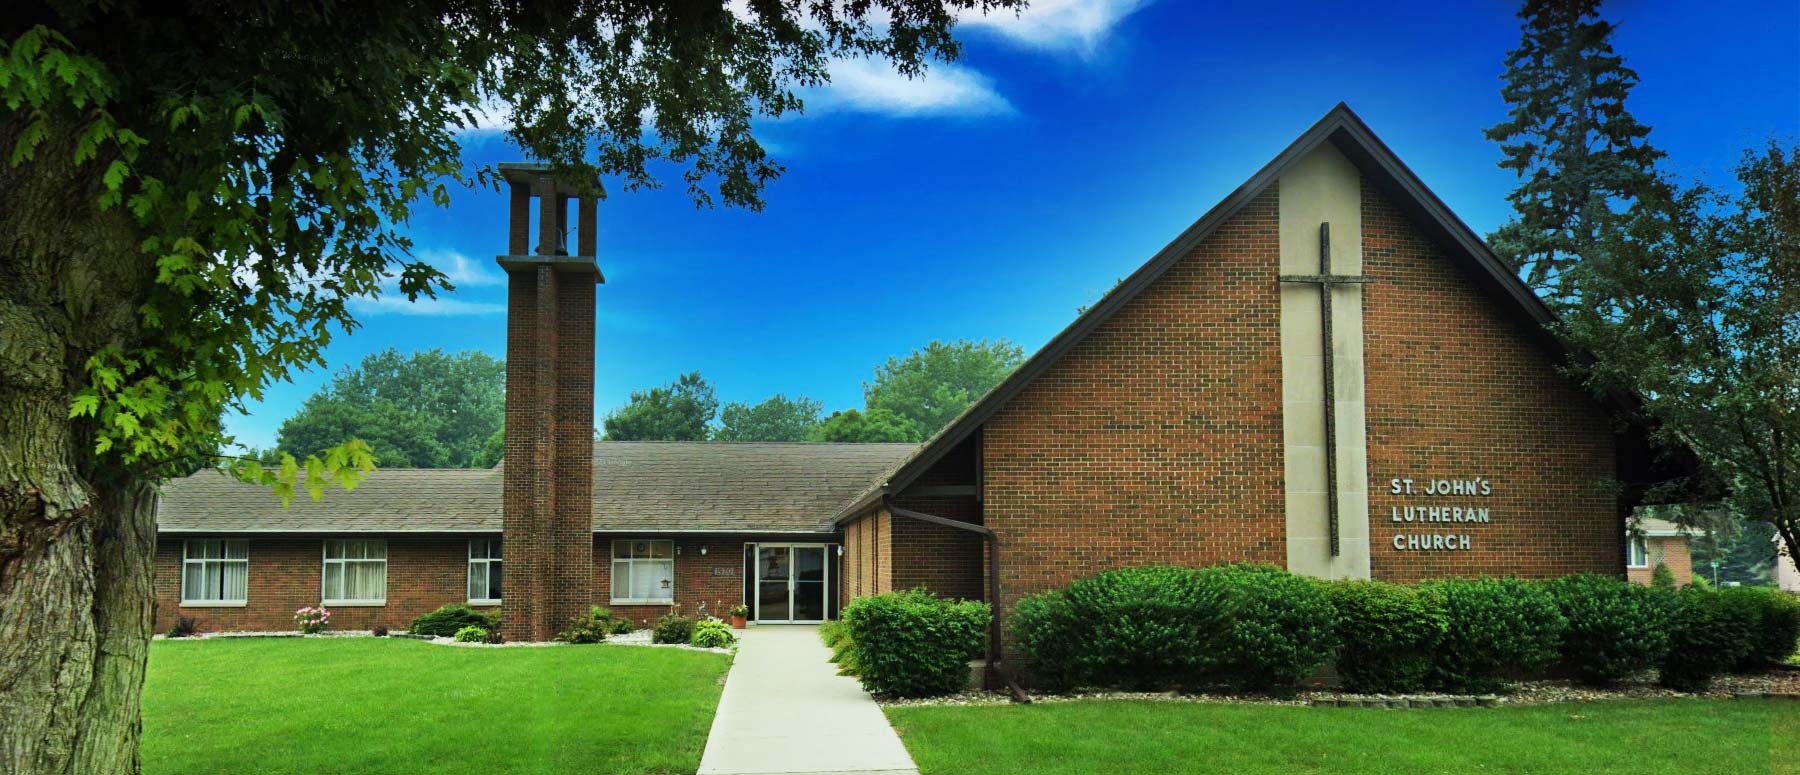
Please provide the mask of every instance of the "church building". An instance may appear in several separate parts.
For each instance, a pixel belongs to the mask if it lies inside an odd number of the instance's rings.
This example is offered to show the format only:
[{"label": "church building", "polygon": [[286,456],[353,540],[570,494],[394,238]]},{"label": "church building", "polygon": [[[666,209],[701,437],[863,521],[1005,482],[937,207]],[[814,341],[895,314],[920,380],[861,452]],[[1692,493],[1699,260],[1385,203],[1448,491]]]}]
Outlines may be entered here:
[{"label": "church building", "polygon": [[[1340,104],[935,436],[920,445],[629,443],[592,441],[596,283],[593,201],[578,200],[575,250],[561,242],[573,190],[537,166],[502,165],[513,191],[511,245],[499,261],[509,274],[506,460],[494,470],[377,470],[359,489],[283,508],[266,492],[210,471],[168,484],[159,504],[158,627],[186,615],[206,629],[289,629],[294,608],[325,603],[337,628],[396,627],[445,602],[501,606],[509,640],[545,640],[593,604],[648,622],[672,608],[720,615],[741,601],[763,623],[821,621],[854,597],[922,586],[944,595],[994,601],[1009,613],[1020,598],[1117,566],[1258,561],[1316,577],[1412,581],[1443,576],[1627,573],[1625,518],[1647,486],[1673,476],[1640,432],[1615,420],[1631,397],[1595,397],[1557,369],[1571,356],[1547,330],[1553,314],[1347,107]],[[532,204],[539,208],[540,244],[528,246]]]}]

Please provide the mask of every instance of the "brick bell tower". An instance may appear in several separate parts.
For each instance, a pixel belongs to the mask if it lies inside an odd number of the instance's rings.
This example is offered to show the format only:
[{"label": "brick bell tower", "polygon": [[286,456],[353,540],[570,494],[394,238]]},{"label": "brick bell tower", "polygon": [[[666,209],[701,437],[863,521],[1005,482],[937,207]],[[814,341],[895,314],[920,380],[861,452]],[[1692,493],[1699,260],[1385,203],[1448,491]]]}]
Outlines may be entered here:
[{"label": "brick bell tower", "polygon": [[[509,251],[496,259],[508,276],[503,534],[506,577],[502,632],[509,641],[548,641],[592,605],[593,553],[592,510],[596,285],[604,281],[596,263],[596,200],[540,164],[502,163],[498,169],[510,186]],[[569,200],[578,199],[575,251],[569,251]],[[536,249],[529,244],[532,207],[537,207],[539,229]]]}]

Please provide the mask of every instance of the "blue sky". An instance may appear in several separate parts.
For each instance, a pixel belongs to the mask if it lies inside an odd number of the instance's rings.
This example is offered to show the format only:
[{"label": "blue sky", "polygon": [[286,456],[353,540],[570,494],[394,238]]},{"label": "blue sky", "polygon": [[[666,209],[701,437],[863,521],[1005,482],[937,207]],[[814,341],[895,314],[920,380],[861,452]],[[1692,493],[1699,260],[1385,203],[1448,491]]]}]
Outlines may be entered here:
[{"label": "blue sky", "polygon": [[[699,210],[680,189],[615,195],[599,206],[599,260],[608,282],[598,290],[597,419],[641,389],[697,368],[716,385],[722,400],[754,402],[777,392],[819,398],[828,410],[861,407],[863,384],[878,363],[937,339],[1006,337],[1034,351],[1122,275],[1128,274],[1339,101],[1346,101],[1470,225],[1483,234],[1505,220],[1512,178],[1480,131],[1505,113],[1498,91],[1503,56],[1519,39],[1514,3],[1240,3],[1221,8],[1173,0],[1038,0],[1024,18],[985,19],[959,25],[966,57],[915,82],[862,62],[840,63],[832,87],[809,96],[806,116],[765,123],[760,136],[789,171],[768,190],[766,211]],[[1620,25],[1614,44],[1643,79],[1629,104],[1676,175],[1723,184],[1743,148],[1800,133],[1800,3],[1715,3],[1615,2],[1604,13]],[[458,291],[420,305],[389,298],[358,307],[364,327],[327,351],[333,371],[381,348],[479,350],[504,358],[504,281],[491,259],[505,247],[505,198],[493,192],[463,191],[447,209],[421,211],[407,227],[419,253],[459,280]],[[329,376],[319,369],[274,387],[227,425],[244,445],[271,446],[281,422]],[[467,137],[470,164],[515,160],[518,153],[495,134]]]}]

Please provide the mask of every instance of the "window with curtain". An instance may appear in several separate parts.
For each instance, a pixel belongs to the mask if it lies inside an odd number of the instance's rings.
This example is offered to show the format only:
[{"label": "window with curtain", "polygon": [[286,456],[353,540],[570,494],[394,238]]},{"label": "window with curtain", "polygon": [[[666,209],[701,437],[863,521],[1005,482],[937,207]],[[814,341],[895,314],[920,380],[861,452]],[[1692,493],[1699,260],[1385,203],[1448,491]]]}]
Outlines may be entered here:
[{"label": "window with curtain", "polygon": [[184,605],[243,605],[247,599],[247,540],[195,539],[183,542],[182,601]]},{"label": "window with curtain", "polygon": [[479,539],[469,541],[468,598],[470,603],[500,603],[502,594],[502,539]]},{"label": "window with curtain", "polygon": [[1629,539],[1628,550],[1628,567],[1643,568],[1649,566],[1649,561],[1646,538],[1639,536],[1634,536]]},{"label": "window with curtain", "polygon": [[672,603],[674,599],[674,575],[673,542],[665,540],[615,540],[613,544],[611,595],[613,603],[642,603],[649,604]]},{"label": "window with curtain", "polygon": [[386,570],[386,542],[382,540],[329,540],[325,542],[322,598],[325,605],[385,604]]}]

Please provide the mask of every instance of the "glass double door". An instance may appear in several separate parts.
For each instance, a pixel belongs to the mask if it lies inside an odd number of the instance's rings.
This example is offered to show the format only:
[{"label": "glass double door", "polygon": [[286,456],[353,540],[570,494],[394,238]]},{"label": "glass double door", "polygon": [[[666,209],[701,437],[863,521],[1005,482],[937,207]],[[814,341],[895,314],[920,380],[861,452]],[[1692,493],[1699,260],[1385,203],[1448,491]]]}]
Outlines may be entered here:
[{"label": "glass double door", "polygon": [[808,623],[825,621],[828,604],[828,566],[826,545],[778,544],[762,544],[757,546],[755,590],[756,609],[753,613],[755,621],[762,623]]}]

